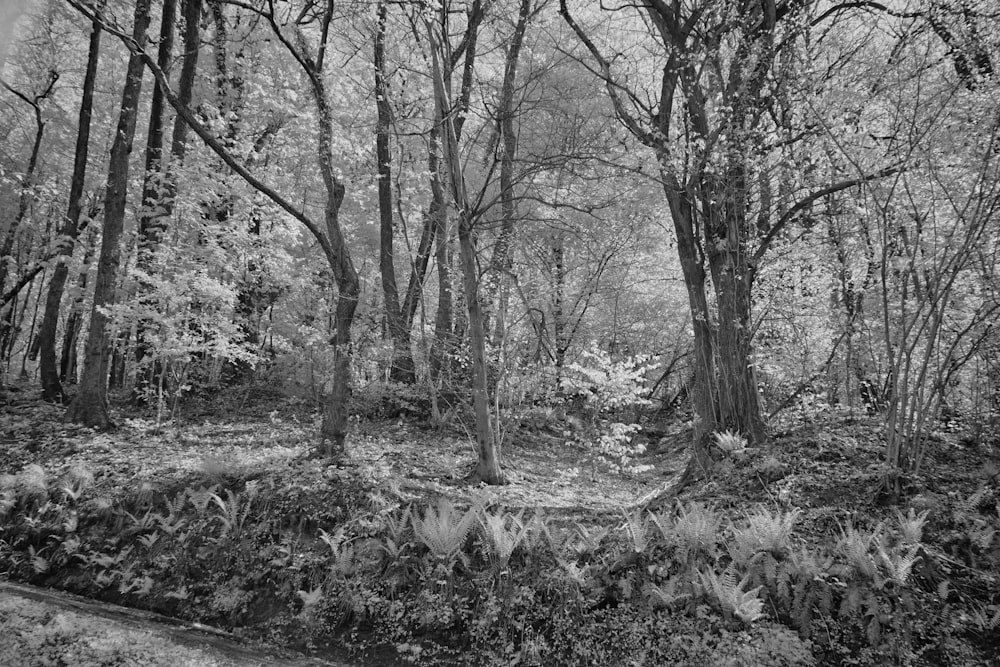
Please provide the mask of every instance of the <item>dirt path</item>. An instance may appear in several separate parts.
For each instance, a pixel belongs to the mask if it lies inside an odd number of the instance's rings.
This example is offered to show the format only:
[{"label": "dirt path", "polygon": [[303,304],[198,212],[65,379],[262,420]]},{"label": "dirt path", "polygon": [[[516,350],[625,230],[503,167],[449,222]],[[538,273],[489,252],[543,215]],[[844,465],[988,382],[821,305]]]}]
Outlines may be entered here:
[{"label": "dirt path", "polygon": [[124,665],[142,667],[352,667],[349,663],[318,659],[270,648],[262,649],[238,643],[234,638],[214,629],[188,624],[156,614],[98,602],[56,591],[0,581],[0,665],[31,667],[50,665],[73,665],[77,667],[93,667],[99,665]]}]

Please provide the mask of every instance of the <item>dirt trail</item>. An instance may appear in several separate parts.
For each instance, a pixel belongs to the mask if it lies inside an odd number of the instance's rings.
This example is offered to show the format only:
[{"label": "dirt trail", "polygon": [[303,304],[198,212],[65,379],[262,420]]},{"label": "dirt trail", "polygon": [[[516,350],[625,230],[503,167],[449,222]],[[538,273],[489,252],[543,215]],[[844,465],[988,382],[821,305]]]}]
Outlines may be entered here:
[{"label": "dirt trail", "polygon": [[135,665],[139,667],[308,667],[352,667],[350,663],[314,658],[272,648],[258,648],[238,643],[235,638],[215,629],[190,624],[152,613],[94,601],[57,591],[0,581],[0,665],[27,667],[56,664],[70,664],[80,667],[99,665]]}]

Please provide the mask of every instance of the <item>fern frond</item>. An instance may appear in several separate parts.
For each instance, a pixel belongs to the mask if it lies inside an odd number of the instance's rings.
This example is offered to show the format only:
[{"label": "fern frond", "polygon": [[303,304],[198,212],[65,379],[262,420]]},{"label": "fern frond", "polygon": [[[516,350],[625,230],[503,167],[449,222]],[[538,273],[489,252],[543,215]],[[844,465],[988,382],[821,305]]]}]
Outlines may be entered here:
[{"label": "fern frond", "polygon": [[697,502],[692,502],[686,507],[680,505],[678,516],[674,522],[674,529],[673,540],[685,558],[700,552],[710,555],[714,554],[718,543],[721,519],[714,511]]},{"label": "fern frond", "polygon": [[513,516],[505,514],[501,509],[494,514],[485,511],[480,521],[483,533],[483,549],[488,560],[492,561],[495,567],[501,570],[506,569],[513,552],[520,544],[527,534],[529,527],[522,521],[524,510]]},{"label": "fern frond", "polygon": [[724,610],[734,615],[745,623],[750,624],[762,617],[763,602],[758,596],[761,587],[756,587],[750,590],[743,590],[749,581],[747,575],[741,580],[737,580],[735,568],[730,564],[720,577],[711,569],[699,572],[699,579],[706,592],[710,592]]},{"label": "fern frond", "polygon": [[871,547],[879,541],[880,526],[870,533],[855,528],[853,524],[849,524],[841,527],[840,546],[849,563],[856,571],[870,578],[874,578],[878,573],[876,565],[870,553]]},{"label": "fern frond", "polygon": [[882,567],[888,579],[901,586],[906,584],[915,564],[921,558],[918,554],[919,546],[914,544],[905,553],[900,549],[893,549],[891,554],[887,552],[881,544],[877,548]]},{"label": "fern frond", "polygon": [[632,550],[637,554],[643,553],[649,545],[649,531],[647,522],[643,520],[643,514],[639,511],[635,511],[631,515],[627,514],[623,511],[626,521],[625,526],[631,542]]},{"label": "fern frond", "polygon": [[442,562],[452,562],[461,551],[478,516],[478,506],[473,506],[463,516],[447,498],[440,498],[436,508],[432,506],[427,508],[422,518],[413,520],[414,533],[436,559]]},{"label": "fern frond", "polygon": [[909,508],[908,513],[905,515],[897,510],[897,519],[902,540],[906,544],[918,544],[921,542],[923,529],[927,521],[930,510],[926,509],[919,514],[916,514],[914,508]]},{"label": "fern frond", "polygon": [[574,543],[574,547],[579,555],[584,555],[596,551],[605,537],[610,533],[610,528],[603,526],[588,528],[578,522],[574,524],[580,539]]}]

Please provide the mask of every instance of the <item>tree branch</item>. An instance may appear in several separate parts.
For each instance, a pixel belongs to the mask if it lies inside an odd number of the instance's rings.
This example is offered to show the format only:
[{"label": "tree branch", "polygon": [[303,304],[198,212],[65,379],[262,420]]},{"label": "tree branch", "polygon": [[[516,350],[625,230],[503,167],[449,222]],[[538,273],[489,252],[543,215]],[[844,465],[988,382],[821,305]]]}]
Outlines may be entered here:
[{"label": "tree branch", "polygon": [[74,8],[87,18],[100,24],[104,30],[118,37],[131,53],[139,56],[153,75],[168,101],[174,109],[211,150],[217,154],[220,159],[252,187],[265,196],[305,226],[316,239],[329,261],[333,264],[336,258],[329,240],[318,225],[309,218],[304,212],[293,205],[276,191],[257,178],[229,152],[207,127],[198,120],[194,112],[188,107],[181,104],[175,92],[171,89],[166,75],[158,66],[153,58],[136,44],[130,35],[123,33],[114,23],[109,23],[99,10],[78,0],[65,0]]},{"label": "tree branch", "polygon": [[795,204],[772,225],[762,240],[753,257],[753,265],[758,264],[778,234],[802,211],[818,200],[828,195],[866,183],[903,172],[906,167],[898,166],[888,167],[874,173],[843,181],[825,187],[810,194]]}]

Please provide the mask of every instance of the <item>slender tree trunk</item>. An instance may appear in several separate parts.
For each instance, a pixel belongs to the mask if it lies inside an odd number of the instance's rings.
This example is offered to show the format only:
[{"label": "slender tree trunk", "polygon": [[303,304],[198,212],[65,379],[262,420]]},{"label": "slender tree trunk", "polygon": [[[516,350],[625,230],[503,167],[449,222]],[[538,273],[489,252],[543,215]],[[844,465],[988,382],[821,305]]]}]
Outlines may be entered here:
[{"label": "slender tree trunk", "polygon": [[393,352],[390,375],[392,381],[410,384],[415,382],[415,371],[410,344],[410,332],[404,320],[400,305],[394,263],[393,197],[392,193],[390,135],[392,121],[385,62],[385,42],[387,9],[385,0],[380,0],[377,6],[377,20],[374,41],[375,90],[377,113],[376,138],[376,152],[378,183],[378,197],[380,216],[380,244],[379,263],[388,331],[393,344]]},{"label": "slender tree trunk", "polygon": [[[0,240],[0,303],[0,341],[8,339],[15,321],[16,304],[11,303],[28,282],[18,281],[14,288],[5,292],[5,285],[8,273],[15,274],[10,269],[10,261],[20,225],[27,216],[34,194],[34,177],[40,154],[46,124],[42,114],[41,103],[50,96],[59,77],[57,71],[51,70],[48,85],[43,92],[33,97],[29,97],[3,83],[3,86],[24,102],[32,107],[35,123],[35,133],[28,162],[20,183],[18,207],[15,217]],[[4,351],[7,347],[0,344],[0,360],[6,359]],[[11,309],[4,314],[3,309],[9,304]]]},{"label": "slender tree trunk", "polygon": [[[665,195],[668,202],[677,240],[677,249],[688,298],[692,319],[694,338],[693,381],[688,391],[695,416],[692,454],[687,473],[704,475],[711,467],[709,446],[712,433],[716,430],[717,414],[715,407],[715,378],[711,316],[706,296],[706,275],[700,255],[694,225],[695,206],[668,166],[661,169]],[[666,154],[661,154],[661,159],[669,159]]]},{"label": "slender tree trunk", "polygon": [[62,237],[58,248],[59,258],[48,287],[42,321],[39,332],[40,371],[43,399],[50,402],[64,402],[64,395],[56,362],[56,342],[60,307],[69,271],[67,264],[79,233],[85,184],[95,84],[99,59],[102,29],[99,22],[92,21],[88,57],[79,113],[78,130],[73,170],[66,219],[60,233]]},{"label": "slender tree trunk", "polygon": [[431,133],[428,154],[428,169],[431,176],[432,195],[424,220],[419,242],[402,308],[404,327],[407,332],[412,331],[413,324],[422,295],[423,286],[430,257],[433,252],[439,216],[444,214],[443,194],[438,175],[438,140],[436,127]]},{"label": "slender tree trunk", "polygon": [[[428,34],[431,48],[436,114],[443,119],[442,129],[445,161],[448,166],[453,198],[458,208],[459,224],[459,247],[469,331],[472,372],[472,392],[478,459],[474,478],[489,484],[503,484],[504,480],[499,461],[500,455],[491,420],[488,378],[485,347],[486,339],[482,304],[480,298],[479,281],[474,234],[474,222],[461,166],[456,125],[452,117],[443,113],[448,100],[440,60],[440,46],[432,28],[428,25]],[[467,62],[472,56],[471,52],[466,54]]]},{"label": "slender tree trunk", "polygon": [[[143,190],[139,216],[137,255],[137,266],[147,274],[152,265],[153,254],[161,241],[168,213],[166,182],[168,178],[163,157],[164,131],[164,94],[160,86],[155,85],[153,89],[147,133]],[[176,0],[163,0],[157,58],[157,65],[168,77],[171,70],[176,8]],[[141,318],[137,321],[135,350],[136,374],[136,396],[140,395],[145,388],[156,385],[156,367],[143,368],[143,363],[152,346],[147,337],[147,325]],[[149,286],[139,284],[140,293],[132,297],[141,299],[149,290]]]},{"label": "slender tree trunk", "polygon": [[[439,171],[431,171],[431,181],[433,222],[435,226],[435,255],[438,284],[438,302],[435,316],[434,337],[430,353],[430,368],[431,380],[436,384],[449,365],[448,360],[453,353],[453,293],[450,242],[449,216],[444,197],[444,189]],[[431,151],[435,150],[434,137],[438,130],[433,130],[432,134]]]},{"label": "slender tree trunk", "polygon": [[514,101],[518,64],[524,36],[531,13],[531,0],[521,0],[517,21],[507,54],[499,107],[497,111],[499,138],[501,145],[500,166],[501,230],[494,246],[485,283],[484,305],[487,309],[484,322],[489,331],[491,311],[496,310],[498,319],[497,332],[502,332],[502,307],[495,303],[498,296],[503,294],[506,274],[510,269],[511,261],[510,252],[515,231],[516,209],[514,190],[514,164],[517,147],[517,138],[514,121],[516,116]]},{"label": "slender tree trunk", "polygon": [[[114,304],[116,284],[121,252],[120,242],[123,231],[129,171],[129,155],[135,131],[137,113],[142,84],[143,62],[140,56],[133,54],[129,58],[116,136],[111,150],[104,215],[104,227],[82,377],[78,394],[69,406],[67,419],[103,430],[112,426],[107,401],[108,368],[111,350],[108,329],[109,319],[104,310]],[[146,33],[150,19],[150,0],[137,0],[135,12],[132,38],[141,50],[146,44]]]},{"label": "slender tree trunk", "polygon": [[[71,383],[76,383],[77,375],[77,342],[82,329],[89,270],[95,256],[97,235],[95,228],[90,228],[88,237],[83,245],[82,267],[77,278],[77,295],[70,306],[64,327],[63,342],[61,349],[59,368],[59,379],[62,384]],[[90,217],[94,218],[97,214],[96,209]]]}]

